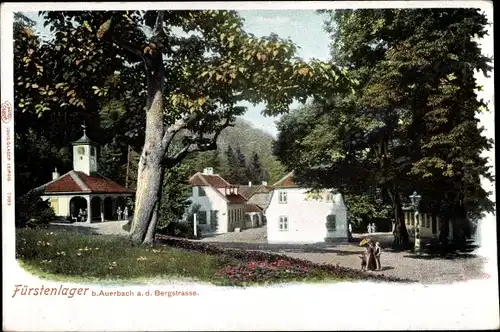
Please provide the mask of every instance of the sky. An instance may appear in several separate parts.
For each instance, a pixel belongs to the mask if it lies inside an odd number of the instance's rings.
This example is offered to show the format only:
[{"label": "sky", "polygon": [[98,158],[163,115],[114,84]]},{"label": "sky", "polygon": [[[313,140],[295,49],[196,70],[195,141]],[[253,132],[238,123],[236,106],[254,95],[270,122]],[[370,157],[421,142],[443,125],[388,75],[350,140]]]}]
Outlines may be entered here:
[{"label": "sky", "polygon": [[[306,60],[313,58],[324,60],[329,59],[329,38],[323,27],[324,15],[318,14],[313,10],[240,10],[240,14],[244,20],[245,31],[253,34],[259,37],[267,36],[274,32],[284,39],[290,38],[299,48],[298,51],[298,56]],[[277,133],[275,122],[279,117],[266,117],[261,114],[265,106],[264,104],[253,105],[249,103],[243,103],[248,109],[246,113],[243,117],[252,123],[254,127],[259,128],[275,136]],[[30,18],[37,22],[36,29],[42,36],[47,36],[51,33],[47,28],[43,27],[43,23],[35,12],[24,13]],[[292,109],[299,104],[295,103],[291,107]]]}]

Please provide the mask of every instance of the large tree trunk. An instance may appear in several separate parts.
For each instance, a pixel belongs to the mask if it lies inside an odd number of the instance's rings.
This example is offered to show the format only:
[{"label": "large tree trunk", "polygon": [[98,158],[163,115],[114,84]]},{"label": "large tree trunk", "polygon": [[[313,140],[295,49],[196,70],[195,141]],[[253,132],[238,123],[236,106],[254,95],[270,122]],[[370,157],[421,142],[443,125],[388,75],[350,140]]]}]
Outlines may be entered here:
[{"label": "large tree trunk", "polygon": [[409,240],[408,232],[405,225],[404,214],[402,210],[402,205],[399,193],[393,192],[391,195],[393,202],[395,221],[394,238],[393,247],[399,247],[408,244]]},{"label": "large tree trunk", "polygon": [[162,171],[160,183],[162,184],[158,193],[157,201],[154,207],[154,209],[151,221],[149,224],[147,231],[146,236],[143,243],[148,245],[152,245],[154,242],[154,237],[156,230],[157,225],[160,217],[160,211],[162,200],[164,177],[165,172],[163,168],[162,167]]},{"label": "large tree trunk", "polygon": [[163,170],[163,161],[165,153],[165,147],[162,141],[164,133],[163,115],[164,109],[164,68],[161,53],[154,58],[151,68],[146,68],[148,79],[148,101],[146,117],[145,142],[138,166],[138,173],[134,215],[131,230],[130,238],[134,244],[140,244],[144,242],[155,211],[155,207],[159,204],[158,199],[162,186]]},{"label": "large tree trunk", "polygon": [[448,215],[444,215],[440,220],[440,226],[439,224],[440,230],[439,235],[439,239],[442,244],[446,246],[448,244],[449,240],[449,225],[450,219]]}]

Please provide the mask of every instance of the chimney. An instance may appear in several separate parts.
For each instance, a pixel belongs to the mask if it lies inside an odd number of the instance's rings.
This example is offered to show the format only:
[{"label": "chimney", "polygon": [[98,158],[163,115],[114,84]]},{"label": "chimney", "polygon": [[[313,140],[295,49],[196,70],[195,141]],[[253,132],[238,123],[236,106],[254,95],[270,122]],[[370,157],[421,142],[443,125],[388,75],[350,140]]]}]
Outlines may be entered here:
[{"label": "chimney", "polygon": [[52,178],[53,180],[57,179],[60,175],[57,170],[57,167],[56,169],[55,167],[54,172],[52,172]]},{"label": "chimney", "polygon": [[267,186],[267,181],[262,181],[262,185],[265,186]]},{"label": "chimney", "polygon": [[251,187],[252,186],[252,182],[250,181],[249,180],[248,186]]},{"label": "chimney", "polygon": [[205,175],[213,175],[213,168],[211,167],[206,167],[208,168],[204,168],[203,173]]}]

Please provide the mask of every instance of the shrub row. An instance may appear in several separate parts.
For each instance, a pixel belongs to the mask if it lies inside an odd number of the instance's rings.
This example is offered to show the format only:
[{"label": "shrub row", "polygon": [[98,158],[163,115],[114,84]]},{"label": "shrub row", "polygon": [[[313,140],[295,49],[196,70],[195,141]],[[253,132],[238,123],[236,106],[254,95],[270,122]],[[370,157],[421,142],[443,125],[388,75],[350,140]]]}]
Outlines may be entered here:
[{"label": "shrub row", "polygon": [[[289,264],[310,270],[314,268],[335,276],[354,279],[384,282],[413,282],[413,280],[396,278],[382,274],[371,274],[354,269],[328,264],[318,264],[305,260],[294,258],[281,254],[271,253],[259,251],[249,251],[236,249],[222,248],[215,245],[190,241],[181,239],[174,239],[167,236],[157,235],[157,238],[160,242],[172,247],[201,252],[212,255],[225,255],[247,263],[252,262],[262,262],[272,264],[281,261],[285,261]],[[247,267],[239,267],[240,270],[235,270],[235,272],[240,271],[246,271]]]}]

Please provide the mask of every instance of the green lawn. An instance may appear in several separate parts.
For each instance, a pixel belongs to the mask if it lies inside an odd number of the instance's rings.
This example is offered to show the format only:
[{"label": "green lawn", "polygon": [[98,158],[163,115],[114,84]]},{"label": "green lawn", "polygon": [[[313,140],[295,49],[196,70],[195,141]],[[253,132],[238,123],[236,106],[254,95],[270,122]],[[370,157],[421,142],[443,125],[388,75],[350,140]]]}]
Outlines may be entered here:
[{"label": "green lawn", "polygon": [[51,232],[46,230],[18,229],[16,233],[16,256],[21,265],[29,272],[46,279],[65,281],[112,283],[146,283],[152,279],[164,281],[172,280],[187,279],[219,285],[243,285],[297,281],[306,282],[323,282],[346,281],[350,278],[337,276],[318,269],[311,268],[306,275],[297,276],[290,273],[287,268],[264,282],[256,281],[246,282],[224,275],[220,275],[221,270],[237,266],[246,263],[244,261],[224,254],[212,254],[170,247],[163,244],[158,244],[153,247],[137,246],[131,246],[125,238],[116,236],[92,235],[87,235],[64,232]]}]

